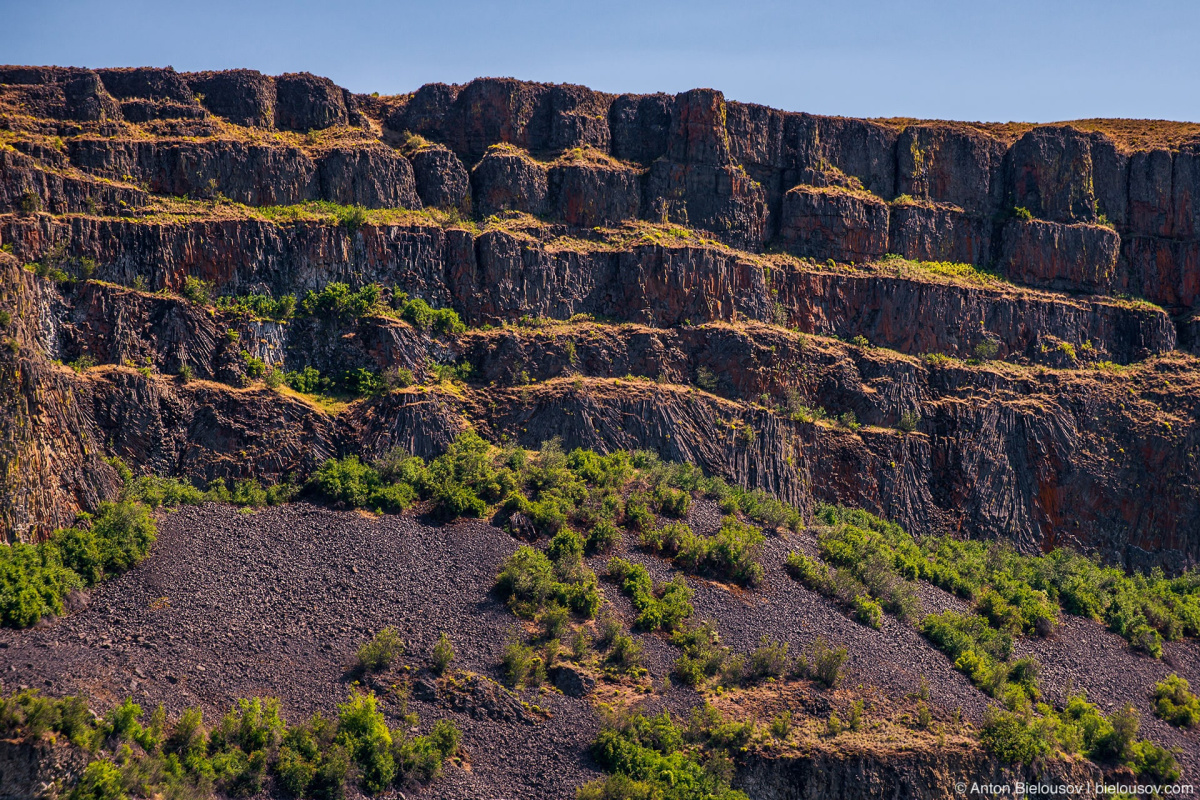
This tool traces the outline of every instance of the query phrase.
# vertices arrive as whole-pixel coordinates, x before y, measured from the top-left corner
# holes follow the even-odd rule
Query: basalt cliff
[[[355,94],[313,74],[0,66],[0,535],[0,611],[13,630],[0,629],[0,797],[299,796],[576,797],[824,798],[959,797],[958,783],[1072,785],[1195,780],[1200,703],[1183,687],[1176,710],[1157,705],[1181,677],[1200,683],[1200,601],[1195,578],[1200,541],[1200,124],[1107,119],[1040,125],[823,117],[734,102],[707,88],[671,95],[609,95],[581,87],[489,78],[391,96]],[[311,478],[329,464],[392,481],[376,505],[340,495]],[[235,699],[266,696],[289,716],[253,745],[249,706],[217,723]],[[388,719],[374,740],[352,727],[367,691]],[[455,722],[454,737],[414,722],[411,710]],[[452,497],[428,489],[439,469],[451,469]],[[165,710],[137,722],[124,699]],[[290,502],[231,496],[268,487]],[[298,720],[326,712],[339,729]],[[395,648],[385,663],[361,645]],[[1063,561],[1059,547],[1097,557]]]
[[[0,528],[11,539],[34,540],[114,494],[115,476],[103,459],[116,454],[136,469],[200,479],[251,476],[302,478],[330,454],[377,454],[399,444],[429,456],[468,424],[492,438],[532,443],[557,435],[569,446],[646,447],[798,503],[843,502],[874,510],[919,531],[1011,540],[1028,551],[1067,543],[1135,565],[1194,563],[1200,553],[1197,399],[1200,279],[1200,125],[1097,120],[1044,126],[821,117],[732,102],[710,89],[671,95],[608,95],[579,87],[483,78],[462,86],[431,84],[403,97],[359,96],[311,74],[7,67],[0,69],[0,302],[3,306]],[[336,283],[378,286],[459,312],[469,330],[442,337],[390,317],[263,321],[179,296],[190,278],[218,295],[300,294]],[[419,385],[329,408],[249,382],[243,353],[284,370],[410,369]],[[426,380],[447,364],[470,365],[469,377],[452,390]],[[360,212],[348,225],[337,209]]]

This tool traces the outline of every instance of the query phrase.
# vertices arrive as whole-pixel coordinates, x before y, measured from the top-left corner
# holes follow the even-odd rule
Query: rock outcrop
[[[579,87],[482,78],[460,87],[434,83],[402,97],[365,97],[308,74],[1,67],[0,246],[4,247],[0,373],[3,530],[10,538],[37,538],[115,494],[117,477],[103,458],[118,455],[138,471],[183,475],[197,481],[250,476],[301,480],[330,454],[380,455],[395,446],[434,456],[467,425],[529,445],[559,435],[569,446],[648,447],[798,503],[847,502],[882,513],[917,531],[1009,538],[1027,550],[1069,543],[1134,564],[1178,566],[1198,560],[1196,361],[1200,291],[1200,145],[1174,129],[1145,128],[1153,147],[1134,146],[1125,128],[1104,123],[1022,127],[831,118],[731,102],[716,91],[614,96]],[[198,279],[214,294],[302,295],[335,283],[380,285],[382,306],[368,316],[261,319],[178,296]],[[248,366],[257,359],[285,370],[408,376],[423,385],[325,406],[257,384]],[[441,336],[400,320],[385,304],[404,295],[455,310],[474,331]],[[453,392],[432,385],[452,365],[468,379]]]

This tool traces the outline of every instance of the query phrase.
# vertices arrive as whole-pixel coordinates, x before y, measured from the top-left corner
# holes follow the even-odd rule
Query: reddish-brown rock
[[[1111,228],[1086,224],[1068,225],[1037,220],[1029,221],[1010,220],[1002,228],[1000,245],[999,268],[1012,280],[1028,285],[1074,292],[1105,294],[1112,290],[1121,238]]]
[[[888,251],[889,208],[887,203],[866,193],[798,186],[788,191],[784,199],[780,225],[780,239],[786,249],[794,254],[821,260],[830,259],[846,262],[862,262],[881,256]]]
[[[473,203],[478,214],[484,217],[510,209],[538,215],[545,213],[548,182],[546,168],[525,154],[510,147],[496,146],[474,167],[471,177]]]
[[[641,175],[633,169],[605,163],[580,160],[575,162],[558,163],[551,167],[548,174],[548,208],[555,217],[571,225],[588,228],[638,218],[641,200]]]
[[[990,260],[993,224],[991,219],[968,213],[954,205],[910,202],[897,202],[891,206],[889,220],[888,251],[911,259],[972,264],[987,264]]]
[[[1093,222],[1096,218],[1096,204],[1090,143],[1088,137],[1072,127],[1036,127],[1014,143],[1005,159],[1007,198],[1011,206],[1026,208],[1033,216],[1057,222]]]
[[[253,70],[236,69],[232,70],[192,73],[184,73],[183,77],[204,106],[213,114],[227,118],[232,124],[269,128],[275,125],[276,93],[274,79]]]
[[[422,202],[425,206],[466,210],[470,208],[470,176],[457,156],[447,148],[439,146],[423,147],[411,156],[411,160],[416,182],[416,188]]]

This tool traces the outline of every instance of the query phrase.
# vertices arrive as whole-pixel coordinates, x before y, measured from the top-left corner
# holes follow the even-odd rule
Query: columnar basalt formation
[[[431,456],[466,425],[531,444],[550,436],[597,448],[649,447],[799,503],[848,502],[883,512],[916,531],[1008,538],[1027,550],[1067,543],[1133,563],[1178,566],[1200,558],[1197,396],[1200,282],[1200,125],[1101,121],[1036,126],[820,117],[737,103],[708,88],[671,95],[610,95],[575,86],[483,79],[390,97],[356,95],[314,75],[126,69],[0,67],[0,239],[3,274],[4,501],[0,527],[9,538],[38,538],[115,493],[114,454],[138,471],[211,478],[303,478],[330,454],[380,455],[393,445]],[[258,318],[212,304],[217,295],[302,295],[338,283],[381,286],[383,303],[414,297],[456,311],[470,327],[465,334],[436,334],[391,316]],[[254,383],[247,358],[289,370],[408,372],[419,386],[326,406]],[[466,384],[453,392],[421,385],[452,364],[472,366]],[[212,296],[179,296],[198,280]]]

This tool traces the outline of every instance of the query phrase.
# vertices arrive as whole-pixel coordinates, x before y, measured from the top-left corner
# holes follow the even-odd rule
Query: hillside
[[[5,66],[0,74],[0,532],[50,570],[67,529],[103,531],[107,503],[154,503],[137,479],[154,476],[211,491],[154,510],[159,540],[108,581],[44,592],[47,614],[30,630],[0,632],[0,668],[14,674],[6,688],[84,695],[101,716],[131,696],[149,712],[160,701],[171,720],[195,705],[214,722],[240,697],[275,696],[290,723],[337,711],[356,679],[378,693],[397,732],[452,719],[464,737],[439,778],[404,788],[431,796],[566,796],[610,771],[590,745],[615,729],[637,758],[650,758],[636,720],[614,723],[607,708],[669,709],[680,726],[706,698],[727,721],[758,724],[744,740],[694,722],[683,738],[723,791],[744,790],[751,798],[844,796],[853,782],[875,797],[897,779],[919,796],[948,796],[955,776],[1051,775],[1060,780],[1151,774],[1152,750],[1103,755],[1097,744],[1066,745],[1035,764],[985,747],[989,703],[1049,726],[1079,688],[1113,719],[1132,701],[1146,739],[1173,749],[1186,782],[1200,765],[1196,733],[1154,716],[1152,690],[1170,674],[1200,681],[1200,614],[1191,569],[1200,557],[1200,182],[1200,127],[1184,123],[1100,119],[1045,125],[833,118],[740,104],[706,88],[670,95],[610,95],[575,86],[483,78],[461,86],[429,84],[406,96],[356,95],[314,75]],[[542,607],[514,617],[495,587],[506,560],[526,540],[542,550],[561,526],[589,537],[594,481],[562,501],[563,523],[550,526],[506,491],[466,487],[480,497],[448,512],[430,477],[399,480],[372,502],[315,488],[329,459],[391,464],[403,452],[432,463],[467,432],[496,448],[477,457],[541,504],[538,471],[560,451],[645,452],[788,504],[788,525],[651,469],[611,488],[615,550],[590,548],[584,566],[645,655],[637,670],[608,674],[585,697],[512,684],[501,665],[510,636],[544,650]],[[656,593],[675,575],[693,592],[689,627],[711,619],[733,658],[778,639],[796,656],[820,640],[848,647],[844,678],[833,688],[799,667],[691,686],[673,675],[682,648],[669,627],[646,630],[611,554],[646,566]],[[765,533],[752,552],[764,575],[757,585],[681,563],[651,535],[674,524],[659,495],[644,526],[626,504],[667,484],[691,497],[685,520],[702,539],[724,535],[723,515]],[[919,596],[924,613],[980,611],[1012,646],[976,671],[890,593],[898,585]],[[1058,547],[1149,579],[1106,580],[1105,608],[1080,610],[1063,575],[1047,578]],[[390,624],[408,644],[404,660],[375,678],[354,672],[358,646]],[[951,593],[935,548],[943,541],[996,543],[960,555],[991,567]],[[1001,619],[1009,605],[1052,604],[1053,632]],[[458,666],[435,681],[424,672],[442,630],[455,642]],[[830,712],[846,717],[859,699],[877,717],[867,732],[829,733]],[[847,524],[882,536],[836,560]],[[58,765],[70,784],[83,767],[19,749],[6,758]],[[800,551],[835,570],[827,582],[784,560]],[[598,618],[574,607],[571,627],[601,638]],[[1019,659],[1040,661],[1040,688],[1021,685]],[[795,715],[795,735],[767,732],[784,709]],[[419,726],[387,688],[408,685]],[[833,508],[866,510],[874,523],[830,517]],[[580,656],[571,669],[597,678],[597,664]],[[11,566],[7,587],[38,570]],[[118,732],[96,745],[117,759]],[[37,604],[10,590],[4,608]],[[613,797],[643,790],[607,785]]]

